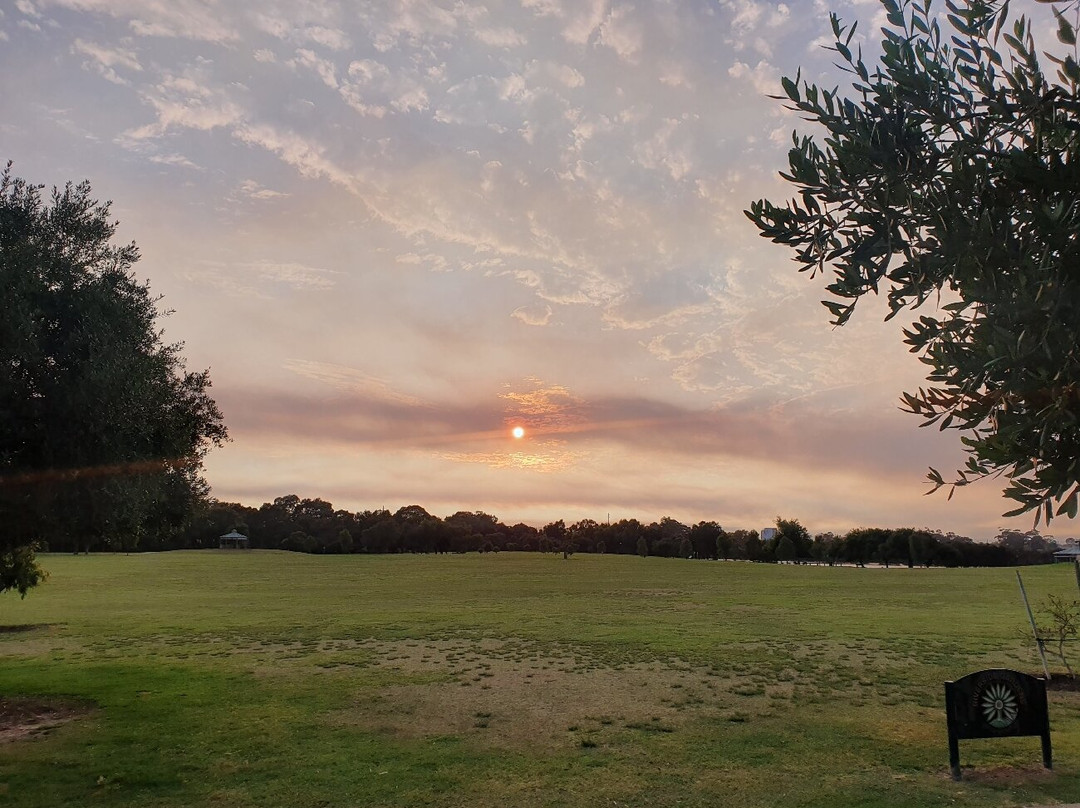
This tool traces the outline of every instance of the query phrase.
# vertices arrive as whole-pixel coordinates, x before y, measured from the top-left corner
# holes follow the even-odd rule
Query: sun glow
[[[515,426],[512,430],[512,436],[516,439],[520,439],[524,437],[525,431],[523,427],[519,426]]]

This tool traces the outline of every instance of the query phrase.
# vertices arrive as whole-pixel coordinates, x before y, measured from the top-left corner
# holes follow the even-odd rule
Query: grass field
[[[629,557],[516,554],[449,556],[300,556],[281,552],[215,552],[43,558],[52,578],[23,601],[6,594],[0,604],[0,695],[60,697],[93,710],[44,734],[0,745],[0,805],[191,806],[1014,806],[1080,800],[1080,693],[1051,692],[1055,771],[1041,769],[1038,738],[961,742],[965,780],[955,784],[948,776],[942,682],[986,666],[1038,671],[1038,657],[1020,635],[1026,625],[1013,570],[894,570],[778,566]],[[1023,570],[1030,597],[1077,594],[1072,571],[1064,565]]]

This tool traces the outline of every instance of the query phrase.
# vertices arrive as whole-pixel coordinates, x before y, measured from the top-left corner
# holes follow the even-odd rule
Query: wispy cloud
[[[116,71],[117,67],[132,71],[140,71],[142,67],[133,51],[125,49],[104,47],[91,42],[76,38],[72,47],[73,51],[90,57],[83,64],[84,69],[96,70],[104,79],[116,84],[129,84],[128,80],[120,76]]]
[[[196,268],[185,273],[188,280],[207,284],[232,295],[245,297],[268,298],[284,289],[299,291],[328,291],[336,285],[339,271],[312,267],[301,264],[264,259],[257,261],[240,261],[236,262],[204,261]]]
[[[364,400],[401,405],[412,408],[425,406],[420,399],[392,389],[386,381],[372,376],[354,368],[330,363],[306,360],[290,359],[283,364],[285,368],[305,378],[320,382],[340,391],[356,395]]]
[[[55,6],[79,12],[97,14],[125,21],[132,33],[140,37],[159,37],[189,39],[220,43],[232,42],[239,38],[239,34],[229,18],[227,5],[216,2],[207,3],[200,0],[40,0],[43,6]]]

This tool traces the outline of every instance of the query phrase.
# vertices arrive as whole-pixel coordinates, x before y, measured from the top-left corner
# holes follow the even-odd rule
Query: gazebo
[[[1053,554],[1054,560],[1058,562],[1063,561],[1075,561],[1080,560],[1080,543],[1070,544]]]
[[[219,537],[219,549],[249,549],[249,538],[234,530]]]

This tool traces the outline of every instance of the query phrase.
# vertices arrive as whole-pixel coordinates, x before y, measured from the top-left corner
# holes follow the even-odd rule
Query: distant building
[[[763,542],[772,540],[776,537],[777,530],[775,527],[769,527],[761,529],[760,534],[760,538]]]
[[[219,549],[249,549],[249,539],[248,537],[234,530],[219,537]]]
[[[1080,543],[1071,538],[1066,540],[1066,544],[1064,548],[1054,553],[1054,562],[1065,561],[1063,562],[1080,560]]]

